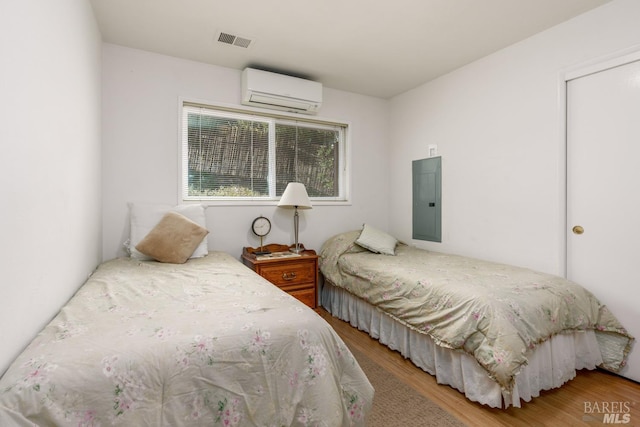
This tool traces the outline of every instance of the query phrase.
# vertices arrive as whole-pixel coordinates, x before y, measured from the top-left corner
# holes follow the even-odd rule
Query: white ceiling
[[[612,0],[302,0],[91,0],[105,42],[241,70],[247,66],[281,72],[320,81],[327,87],[384,98],[396,95]],[[218,42],[217,33],[221,31],[253,40],[248,49]]]

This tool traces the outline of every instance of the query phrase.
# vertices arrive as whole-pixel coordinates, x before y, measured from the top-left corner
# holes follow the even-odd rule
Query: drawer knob
[[[296,274],[295,272],[287,273],[286,272],[282,274],[282,276],[283,280],[288,281],[294,280],[296,278]]]

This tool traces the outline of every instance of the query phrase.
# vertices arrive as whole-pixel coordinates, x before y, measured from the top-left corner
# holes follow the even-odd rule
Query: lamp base
[[[299,254],[303,253],[306,250],[303,244],[301,243],[295,243],[289,246],[289,252],[296,253],[294,254]]]

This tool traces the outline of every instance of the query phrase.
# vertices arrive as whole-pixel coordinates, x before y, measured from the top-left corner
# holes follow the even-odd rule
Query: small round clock
[[[256,255],[265,255],[271,253],[263,248],[263,238],[270,232],[271,228],[271,223],[269,219],[260,215],[259,217],[255,218],[251,226],[252,232],[256,235],[260,237],[260,250],[253,253]]]
[[[271,228],[271,223],[269,219],[260,215],[259,217],[255,218],[252,224],[252,230],[254,234],[260,237],[264,237],[270,232]]]

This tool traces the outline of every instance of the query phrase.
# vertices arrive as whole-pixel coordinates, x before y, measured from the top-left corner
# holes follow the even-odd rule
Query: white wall
[[[103,45],[103,152],[104,260],[125,255],[122,245],[129,233],[127,202],[179,203],[179,137],[178,133],[179,101],[180,97],[217,103],[239,105],[241,71],[159,55],[109,44]],[[358,228],[366,221],[385,229],[388,224],[388,101],[325,88],[321,117],[347,121],[351,126],[352,204],[347,206],[316,206],[311,210],[301,211],[300,240],[306,247],[318,250],[327,237],[339,232]],[[250,231],[251,222],[258,214],[270,217],[273,225],[267,243],[293,243],[293,212],[272,206],[212,206],[207,209],[209,249],[224,251],[239,257],[243,246],[257,246],[260,242]]]
[[[33,0],[3,1],[0,17],[0,142],[2,149],[0,161],[0,272],[0,374],[82,283],[101,259],[100,140],[100,84],[101,40],[89,1],[81,0],[58,0],[54,2]]]
[[[439,243],[413,241],[417,246],[524,266],[556,274],[564,273],[565,169],[563,123],[560,80],[566,70],[622,50],[640,46],[640,2],[633,0],[617,0],[482,59],[391,100],[391,120],[390,205],[390,230],[401,238],[411,242],[411,161],[426,157],[428,144],[437,144],[442,159],[443,242]]]

